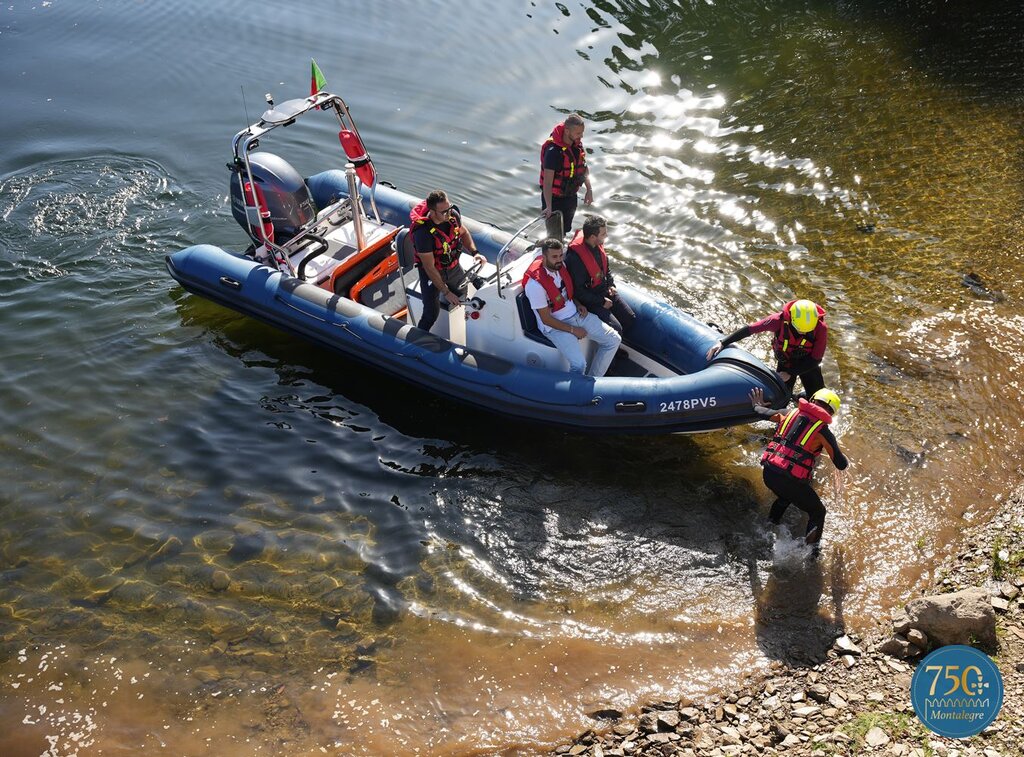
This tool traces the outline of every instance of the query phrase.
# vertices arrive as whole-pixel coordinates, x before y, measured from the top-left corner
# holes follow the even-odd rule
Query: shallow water
[[[839,629],[873,619],[931,574],[964,525],[984,518],[1021,466],[1015,405],[1023,339],[1020,13],[870,2],[498,4],[452,10],[397,0],[300,13],[273,3],[67,3],[58,1],[0,9],[0,62],[6,75],[0,159],[0,400],[5,471],[0,503],[0,745],[6,755],[172,749],[185,754],[531,752],[588,726],[592,707],[701,693],[780,659],[813,660]],[[598,211],[612,220],[611,257],[618,274],[729,330],[801,295],[825,304],[833,332],[824,370],[845,401],[837,432],[853,463],[842,498],[821,478],[830,512],[822,561],[810,564],[783,532],[777,541],[762,528],[768,500],[756,462],[768,428],[750,427],[696,437],[590,438],[510,424],[374,374],[183,292],[164,273],[163,254],[193,243],[244,245],[226,201],[228,143],[271,90],[279,100],[305,93],[311,55],[353,110],[382,177],[413,193],[445,186],[468,215],[511,228],[536,214],[536,150],[551,126],[571,109],[586,116]],[[341,163],[332,134],[294,133],[288,157],[306,174]],[[764,358],[768,343],[752,338],[745,345]]]

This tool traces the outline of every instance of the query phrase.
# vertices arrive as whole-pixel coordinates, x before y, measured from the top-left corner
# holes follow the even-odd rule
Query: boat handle
[[[615,403],[615,410],[618,412],[642,412],[646,410],[646,403],[643,401],[625,401]]]
[[[227,276],[221,276],[219,279],[220,284],[229,288],[236,290],[241,290],[241,283],[238,281]]]
[[[321,254],[329,251],[329,246],[326,240],[322,236],[309,232],[302,238],[308,239],[313,241],[312,250],[303,257],[298,267],[296,275],[301,281],[305,281],[305,270],[307,263]]]

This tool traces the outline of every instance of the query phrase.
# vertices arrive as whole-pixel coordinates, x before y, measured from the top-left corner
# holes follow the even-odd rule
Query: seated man
[[[485,260],[478,252],[469,230],[462,226],[460,214],[450,203],[445,192],[441,190],[434,190],[410,211],[410,231],[418,269],[423,303],[423,311],[417,327],[429,331],[439,315],[439,295],[443,295],[451,307],[459,306],[460,299],[466,292],[466,275],[460,264],[460,256],[464,248],[481,262]]]
[[[629,329],[635,321],[635,314],[626,302],[618,296],[609,267],[604,245],[607,235],[607,224],[603,217],[596,215],[587,215],[581,228],[569,245],[565,258],[565,265],[572,279],[576,300],[619,333]]]
[[[568,361],[570,372],[600,377],[605,374],[621,342],[621,337],[613,329],[573,300],[574,291],[572,280],[565,274],[563,243],[555,238],[547,238],[541,244],[542,254],[530,264],[523,278],[524,291],[537,318],[540,329],[551,341]],[[589,368],[585,372],[586,362],[579,340],[588,336],[598,344],[598,350]]]

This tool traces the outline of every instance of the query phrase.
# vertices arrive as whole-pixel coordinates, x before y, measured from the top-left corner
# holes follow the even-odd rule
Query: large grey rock
[[[936,646],[955,644],[980,645],[989,648],[996,648],[996,619],[989,592],[980,588],[970,588],[958,592],[921,597],[913,600],[906,605],[906,612],[914,628],[922,630]]]
[[[815,683],[807,689],[807,696],[811,699],[820,703],[828,702],[830,691],[826,685],[821,683]]]

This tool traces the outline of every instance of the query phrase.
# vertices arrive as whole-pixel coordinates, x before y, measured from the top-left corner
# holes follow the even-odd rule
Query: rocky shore
[[[553,750],[558,755],[685,755],[689,757],[730,757],[734,755],[820,755],[824,757],[871,754],[911,757],[1014,757],[1024,754],[1024,489],[1023,485],[1003,503],[994,519],[966,534],[961,548],[932,586],[923,586],[875,627],[837,637],[825,660],[817,664],[774,662],[768,672],[696,703],[687,700],[655,702],[643,707],[639,717],[626,715],[612,707],[594,710],[595,727]],[[1002,673],[1005,693],[1002,708],[996,720],[980,734],[967,739],[945,739],[928,730],[915,715],[910,700],[910,683],[916,664],[928,650],[945,643],[969,643],[990,653]]]

